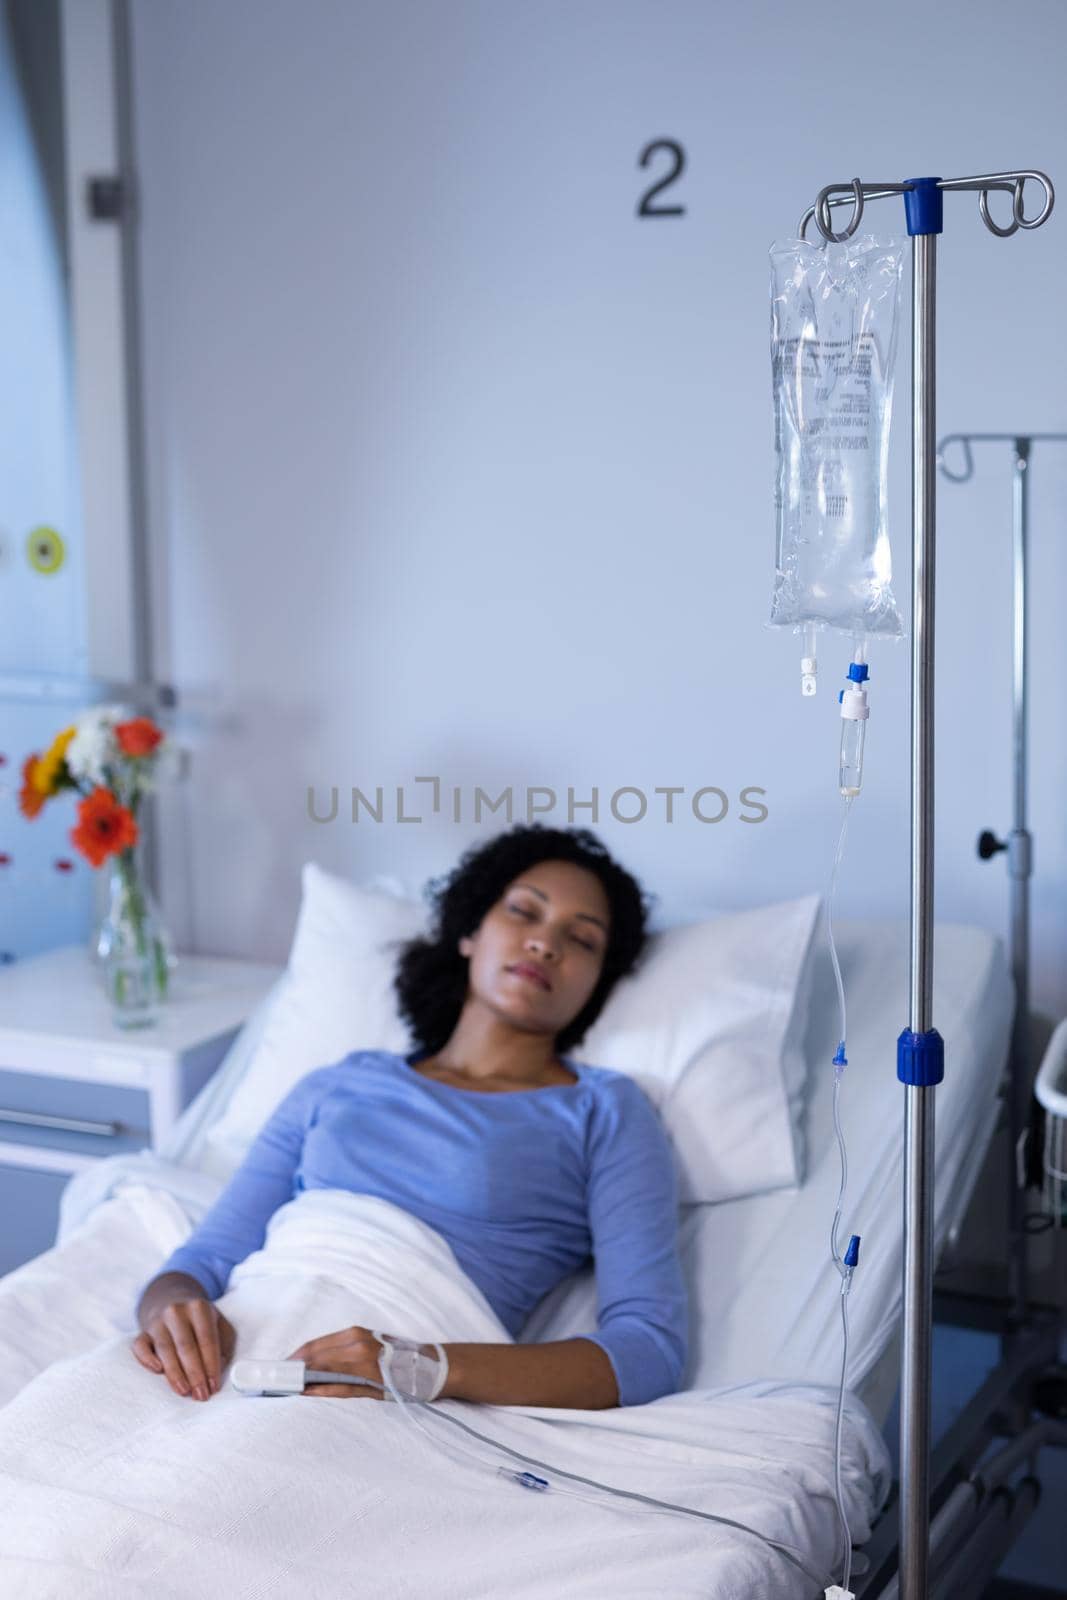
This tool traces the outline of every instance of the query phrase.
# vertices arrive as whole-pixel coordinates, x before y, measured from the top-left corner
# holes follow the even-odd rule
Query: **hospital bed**
[[[820,928],[805,1041],[807,1174],[801,1187],[682,1208],[680,1246],[691,1297],[690,1358],[682,1393],[644,1407],[581,1414],[587,1433],[596,1421],[605,1446],[597,1477],[696,1505],[704,1465],[718,1506],[750,1527],[776,1529],[828,1582],[840,1535],[828,1449],[841,1367],[840,1280],[827,1246],[840,1172],[830,1109],[838,1020],[831,962]],[[375,1489],[378,1465],[369,1450],[353,1464],[369,1490],[353,1522],[321,1532],[331,1557],[305,1569],[305,1535],[277,1533],[269,1557],[234,1554],[242,1539],[241,1519],[210,1545],[219,1594],[351,1595],[356,1574],[368,1573],[367,1592],[471,1599],[502,1593],[501,1550],[508,1551],[507,1591],[514,1596],[635,1596],[815,1595],[822,1592],[757,1539],[670,1513],[542,1498],[471,1476],[416,1437],[386,1469],[405,1490],[403,1515]],[[849,1008],[849,1063],[840,1098],[850,1166],[843,1227],[862,1236],[863,1254],[850,1299],[845,1484],[850,1526],[859,1543],[872,1534],[868,1577],[852,1575],[853,1590],[873,1597],[892,1579],[894,1517],[887,1452],[876,1432],[888,1415],[899,1377],[903,1115],[894,1051],[907,989],[907,923],[839,920],[834,929]],[[137,1290],[203,1213],[222,1185],[199,1165],[208,1133],[251,1065],[274,995],[272,991],[239,1035],[215,1076],[185,1113],[163,1151],[102,1161],[67,1186],[56,1246],[0,1281],[0,1424],[31,1393],[34,1377],[59,1364],[71,1374],[99,1342],[132,1335],[131,1307]],[[938,1094],[935,1226],[938,1253],[961,1222],[1000,1114],[1014,1003],[1002,941],[976,927],[938,923],[934,1007],[951,1067]],[[23,1594],[135,1595],[134,1575],[151,1570],[163,1503],[151,1503],[151,1467],[140,1465],[140,1496],[119,1494],[115,1473],[76,1482],[56,1469],[57,1523],[88,1498],[94,1527],[110,1527],[108,1580],[66,1543],[54,1588],[16,1552],[14,1567]],[[522,1340],[566,1338],[595,1328],[595,1276],[590,1268],[559,1284],[532,1313]],[[349,1450],[353,1431],[373,1428],[378,1407],[350,1403],[304,1407],[300,1425],[318,1428],[323,1451]],[[706,1429],[728,1426],[705,1463],[697,1432],[687,1432],[691,1396],[709,1399]],[[0,1508],[18,1507],[24,1487],[9,1454],[0,1464]],[[955,1438],[939,1468],[944,1484],[958,1483],[970,1446]],[[476,1408],[481,1428],[503,1423],[532,1408]],[[545,1433],[566,1458],[567,1414],[555,1409]],[[799,1435],[778,1446],[777,1422],[798,1417]],[[1014,1375],[1045,1358],[1031,1342]],[[161,1582],[156,1594],[192,1592]],[[0,1535],[0,1573],[11,1534]],[[281,1447],[264,1432],[263,1452]]]

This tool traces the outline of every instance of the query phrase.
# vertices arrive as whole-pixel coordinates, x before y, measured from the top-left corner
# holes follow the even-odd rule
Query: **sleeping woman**
[[[447,1379],[439,1397],[505,1405],[600,1408],[644,1403],[679,1389],[687,1357],[688,1304],[677,1246],[678,1190],[672,1149],[657,1113],[635,1081],[619,1071],[580,1063],[569,1055],[601,1012],[616,982],[636,967],[647,936],[645,894],[591,831],[520,825],[468,850],[451,875],[428,886],[435,910],[431,934],[401,946],[395,981],[400,1010],[418,1047],[409,1054],[363,1048],[305,1075],[276,1107],[216,1203],[140,1294],[132,1354],[180,1395],[204,1401],[217,1391],[237,1343],[237,1331],[216,1306],[234,1266],[263,1245],[271,1215],[304,1189],[329,1188],[373,1194],[403,1208],[439,1232],[514,1339],[543,1295],[593,1258],[597,1293],[597,1333],[541,1343],[446,1343]],[[379,1383],[381,1342],[364,1326],[325,1330],[286,1358]],[[381,1399],[381,1390],[357,1383],[308,1386],[306,1395]]]

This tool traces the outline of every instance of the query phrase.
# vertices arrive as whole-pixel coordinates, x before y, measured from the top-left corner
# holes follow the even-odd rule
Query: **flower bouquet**
[[[76,825],[69,834],[72,843],[94,868],[110,865],[109,907],[93,942],[93,954],[103,965],[116,1021],[127,1026],[154,1021],[158,1004],[167,999],[170,974],[177,962],[144,875],[139,849],[140,833],[137,817],[140,801],[164,778],[180,774],[185,753],[147,716],[127,717],[122,706],[95,707],[57,735],[43,755],[31,754],[24,762],[18,807],[27,820],[37,816],[49,799],[70,789],[80,794]]]

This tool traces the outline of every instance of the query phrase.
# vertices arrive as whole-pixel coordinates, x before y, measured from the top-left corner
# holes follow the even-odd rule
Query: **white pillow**
[[[806,1073],[803,1044],[819,896],[812,895],[651,934],[638,971],[617,983],[597,1023],[569,1055],[632,1075],[657,1107],[678,1156],[680,1201],[716,1201],[799,1183],[803,1177],[802,1115]],[[308,1072],[364,1048],[409,1053],[414,1047],[398,1011],[393,981],[398,943],[429,929],[430,907],[403,895],[396,880],[380,878],[360,887],[309,861],[302,871],[303,898],[285,980],[279,987],[254,1058],[205,1141],[205,1167],[220,1174],[232,1169],[282,1097]]]
[[[732,913],[651,934],[638,971],[617,982],[601,1015],[572,1053],[580,1060],[624,1072],[636,1080],[659,1111],[679,1158],[681,1203],[720,1201],[802,1183],[804,1175],[803,1109],[807,1075],[804,1042],[814,965],[814,936],[821,896],[813,894],[794,900]]]
[[[301,1078],[316,1068],[338,1062],[353,1050],[374,1048],[408,1053],[413,1047],[398,1009],[393,983],[398,944],[428,928],[429,907],[396,893],[395,880],[379,879],[360,887],[309,862],[302,869],[302,902],[286,972],[265,1024],[258,1050],[222,1114],[205,1138],[206,1167],[220,1174],[236,1165],[275,1107]]]

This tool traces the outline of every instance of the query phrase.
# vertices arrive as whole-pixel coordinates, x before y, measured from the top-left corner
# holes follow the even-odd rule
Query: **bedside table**
[[[104,1156],[156,1147],[219,1065],[238,1030],[284,968],[228,958],[178,954],[179,964],[171,979],[171,993],[155,1025],[133,1030],[116,1027],[100,975],[83,945],[67,946],[0,968],[0,1275],[54,1244],[61,1193],[71,1175]]]

